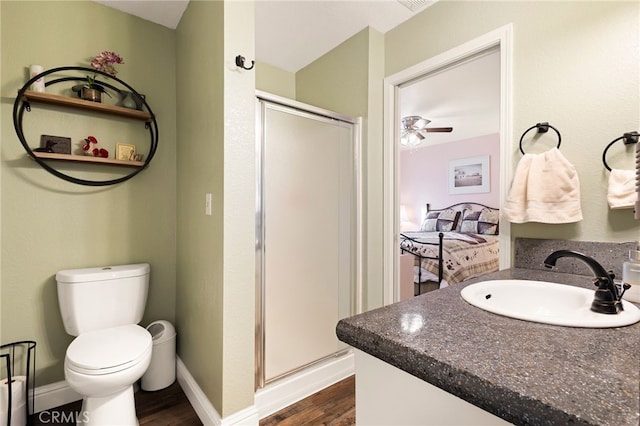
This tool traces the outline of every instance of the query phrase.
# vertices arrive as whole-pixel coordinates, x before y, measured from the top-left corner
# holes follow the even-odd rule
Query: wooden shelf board
[[[153,118],[151,114],[146,111],[135,110],[118,106],[83,100],[83,99],[40,92],[28,91],[24,91],[24,97],[27,101],[59,106],[74,108],[83,110],[92,111],[125,117],[139,120],[148,121]]]
[[[66,154],[38,152],[32,152],[35,156],[41,159],[54,160],[68,161],[90,163],[97,163],[109,165],[114,165],[132,167],[142,167],[146,163],[139,161],[117,160],[115,159],[98,157]]]

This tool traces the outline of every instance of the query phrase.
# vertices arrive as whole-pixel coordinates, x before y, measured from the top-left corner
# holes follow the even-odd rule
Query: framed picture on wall
[[[449,194],[490,193],[490,178],[489,155],[484,156],[472,157],[461,159],[451,160],[449,163],[449,176],[448,180],[449,186]]]

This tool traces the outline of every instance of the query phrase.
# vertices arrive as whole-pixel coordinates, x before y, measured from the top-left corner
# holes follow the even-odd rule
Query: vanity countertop
[[[495,273],[341,320],[337,326],[338,338],[348,344],[434,385],[514,424],[556,425],[561,424],[640,425],[640,323],[625,327],[602,329],[576,328],[547,325],[513,319],[493,314],[467,304],[460,296],[461,289],[474,282],[490,279],[524,279],[556,282],[594,289],[589,276],[514,268]]]

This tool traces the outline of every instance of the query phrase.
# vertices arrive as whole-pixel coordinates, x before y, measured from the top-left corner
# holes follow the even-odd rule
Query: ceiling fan
[[[424,132],[452,132],[453,128],[451,127],[434,127],[428,128],[427,125],[432,121],[418,116],[408,116],[403,118],[402,119],[402,128],[400,142],[402,145],[409,146],[415,146],[420,144],[425,138]]]

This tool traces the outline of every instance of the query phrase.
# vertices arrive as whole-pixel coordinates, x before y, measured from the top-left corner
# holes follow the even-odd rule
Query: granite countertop
[[[460,298],[460,290],[473,282],[489,279],[524,279],[550,281],[593,288],[589,276],[513,268],[496,273],[341,320],[336,331],[340,340],[465,400],[514,424],[556,425],[561,424],[640,425],[640,324],[619,328],[597,329],[563,327],[535,323],[499,316],[471,306]]]

